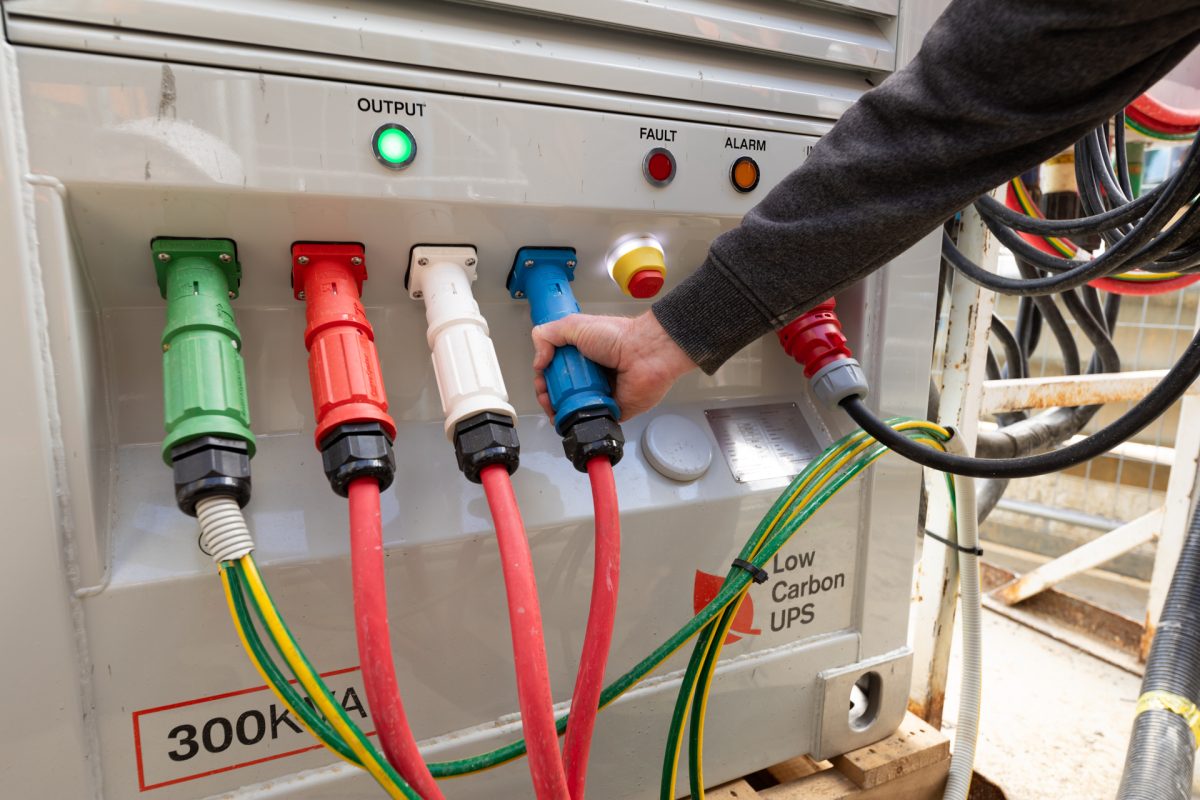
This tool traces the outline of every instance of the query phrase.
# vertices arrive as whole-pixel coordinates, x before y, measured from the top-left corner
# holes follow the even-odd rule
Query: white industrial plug
[[[474,247],[422,245],[412,248],[406,286],[411,298],[424,301],[427,315],[427,337],[445,417],[445,433],[454,443],[456,425],[484,413],[498,414],[516,423],[516,412],[509,402],[494,346],[490,338],[488,326],[472,294],[471,284],[476,278],[477,253]]]

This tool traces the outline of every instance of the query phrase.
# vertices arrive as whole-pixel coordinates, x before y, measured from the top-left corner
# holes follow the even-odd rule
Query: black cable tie
[[[949,548],[964,553],[972,554],[978,557],[983,557],[984,553],[983,549],[979,547],[970,548],[926,530],[923,535],[933,539]]]
[[[736,558],[732,562],[733,567],[742,569],[749,573],[756,584],[761,584],[767,581],[769,577],[768,573],[760,567],[746,560],[740,558]]]

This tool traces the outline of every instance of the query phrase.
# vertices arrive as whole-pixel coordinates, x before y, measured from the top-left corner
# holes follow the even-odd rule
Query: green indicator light
[[[400,131],[394,129],[383,132],[378,143],[380,155],[389,162],[396,163],[405,161],[409,158],[412,148],[411,140],[407,135]]]
[[[414,160],[417,148],[415,140],[410,132],[401,125],[390,123],[382,126],[374,133],[372,144],[374,154],[380,163],[392,169],[402,169],[408,166]]]

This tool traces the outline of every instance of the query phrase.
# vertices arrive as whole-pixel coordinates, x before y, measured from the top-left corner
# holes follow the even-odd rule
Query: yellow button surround
[[[643,270],[653,270],[665,278],[666,270],[663,248],[653,237],[639,237],[618,245],[609,255],[609,270],[613,279],[626,295],[633,297],[628,286],[634,275]]]

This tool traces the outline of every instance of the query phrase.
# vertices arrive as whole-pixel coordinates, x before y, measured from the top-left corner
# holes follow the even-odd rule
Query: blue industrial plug
[[[610,384],[602,369],[572,346],[558,347],[545,373],[549,398],[555,413],[555,428],[564,438],[564,448],[578,470],[586,471],[586,461],[597,455],[608,455],[614,464],[621,456],[624,439],[617,422],[621,412],[612,396]],[[535,326],[581,312],[571,288],[576,262],[575,249],[566,247],[523,247],[517,253],[507,284],[511,297],[529,301],[532,322]]]
[[[523,247],[518,252],[506,286],[513,298],[529,300],[532,323],[536,326],[580,312],[580,307],[573,294],[570,284],[574,276],[576,253],[573,248]],[[557,348],[551,363],[545,373],[550,400],[555,412],[555,425],[559,433],[565,435],[567,424],[576,413],[582,411],[606,411],[615,419],[619,418],[620,410],[612,397],[609,382],[599,366],[585,357],[573,346]]]

